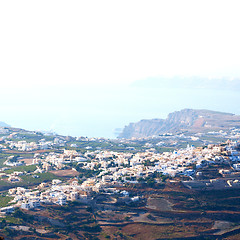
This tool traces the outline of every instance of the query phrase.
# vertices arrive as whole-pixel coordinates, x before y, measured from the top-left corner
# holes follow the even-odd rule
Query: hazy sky
[[[54,129],[64,134],[97,136],[102,135],[112,137],[113,128],[122,127],[129,122],[144,118],[165,116],[168,112],[186,107],[209,107],[205,104],[201,105],[197,99],[189,98],[179,104],[175,104],[179,97],[179,92],[171,96],[171,101],[164,101],[157,93],[134,90],[129,87],[131,83],[137,80],[152,77],[181,75],[179,76],[240,77],[240,34],[239,27],[240,17],[239,12],[240,2],[228,0],[188,1],[181,0],[171,1],[129,1],[63,1],[59,0],[53,1],[10,1],[0,1],[0,102],[1,120],[15,126],[33,129]],[[236,96],[225,95],[228,101],[226,105],[217,105],[210,101],[209,108],[223,109],[240,113],[235,102],[239,100]]]

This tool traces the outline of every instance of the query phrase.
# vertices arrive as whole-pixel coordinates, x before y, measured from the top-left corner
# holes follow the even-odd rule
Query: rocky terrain
[[[122,133],[120,133],[119,138],[146,137],[167,133],[193,132],[194,133],[198,132],[215,131],[223,130],[235,127],[240,129],[240,116],[229,113],[217,112],[216,111],[204,110],[185,109],[183,110],[174,112],[169,114],[166,119],[158,119],[142,120],[136,123],[131,123],[123,129]]]

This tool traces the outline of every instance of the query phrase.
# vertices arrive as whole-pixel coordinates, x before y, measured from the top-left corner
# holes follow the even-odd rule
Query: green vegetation
[[[26,213],[19,209],[18,210],[17,208],[13,214],[14,217],[23,220],[21,221],[32,223],[34,218],[35,217],[31,215]]]
[[[22,166],[12,167],[11,169],[7,170],[5,170],[5,173],[9,174],[15,172],[15,171],[19,171],[23,172],[25,171],[29,173],[30,172],[32,172],[36,170],[37,169],[36,165],[29,165],[27,166]]]
[[[2,194],[0,196],[0,207],[5,207],[9,205],[8,203],[13,199],[13,197],[5,196]]]
[[[100,170],[91,170],[82,168],[80,167],[82,166],[78,165],[77,164],[76,169],[80,174],[79,173],[79,178],[84,178],[82,177],[89,178],[90,178],[97,175],[102,171]]]
[[[155,147],[155,148],[158,153],[169,152],[174,150],[174,148],[172,147]]]
[[[22,220],[14,215],[15,216],[6,215],[5,220],[6,222],[14,224],[21,224],[22,222]]]
[[[11,183],[7,181],[0,180],[0,190],[3,190],[15,187],[26,187],[41,184],[39,183],[51,181],[54,179],[58,179],[63,180],[65,179],[63,177],[59,177],[49,172],[45,173],[36,173],[35,176],[40,176],[36,178],[31,175],[24,175],[19,177],[23,180],[15,183]]]
[[[14,185],[10,183],[11,182],[0,180],[0,190],[5,189],[8,187]]]
[[[14,155],[12,154],[8,153],[10,154],[6,153],[8,154],[1,152],[0,155],[0,167],[4,167],[3,163],[7,160],[7,157]]]
[[[22,183],[27,184],[25,185],[30,184],[41,184],[39,183],[50,181],[54,179],[60,179],[60,180],[64,178],[62,178],[57,176],[49,172],[45,172],[47,173],[37,173],[34,175],[39,176],[38,178],[34,178],[32,175],[28,175],[22,176],[21,177],[23,181]]]

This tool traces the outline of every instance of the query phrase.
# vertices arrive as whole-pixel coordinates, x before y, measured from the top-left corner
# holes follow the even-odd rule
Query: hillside
[[[4,122],[0,121],[0,127],[10,127],[10,125],[9,125]]]
[[[131,123],[123,129],[122,133],[119,136],[119,138],[145,137],[167,133],[174,133],[186,131],[191,132],[201,132],[217,130],[217,131],[222,130],[229,128],[236,127],[240,128],[240,116],[229,113],[217,112],[216,111],[204,110],[185,109],[183,110],[174,112],[169,114],[166,119],[160,119],[142,120],[136,123]]]

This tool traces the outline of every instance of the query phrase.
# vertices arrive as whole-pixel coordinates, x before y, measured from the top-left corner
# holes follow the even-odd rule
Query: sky
[[[63,1],[59,0],[37,1],[9,1],[0,1],[0,121],[4,121],[13,126],[34,130],[53,130],[61,134],[77,136],[95,136],[114,137],[114,129],[123,127],[130,122],[148,118],[166,117],[169,112],[188,107],[193,108],[205,108],[230,112],[240,114],[238,105],[239,99],[237,92],[219,90],[199,91],[201,90],[151,88],[145,89],[133,87],[133,83],[143,79],[178,76],[186,77],[199,76],[210,78],[240,78],[240,51],[239,12],[240,2],[232,0],[190,1],[183,0],[179,1],[140,1]]]

